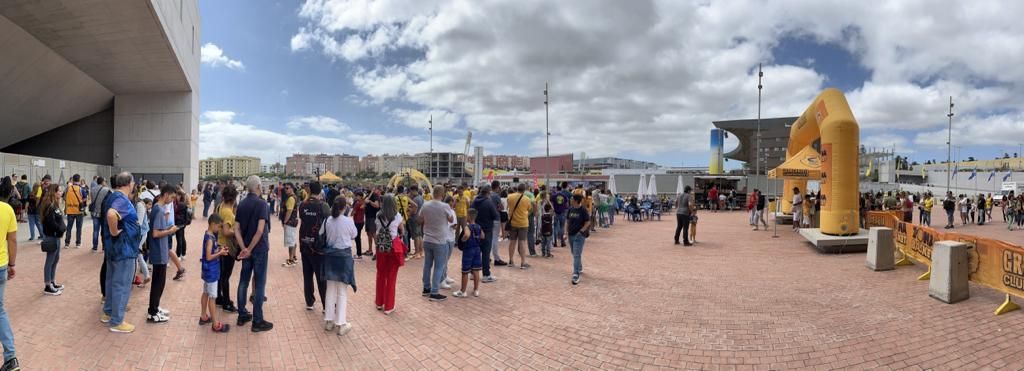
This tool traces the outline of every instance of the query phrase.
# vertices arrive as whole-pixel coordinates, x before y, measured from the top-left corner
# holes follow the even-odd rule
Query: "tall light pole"
[[[946,185],[947,195],[950,190],[951,176],[952,178],[951,167],[951,156],[952,152],[951,148],[951,136],[952,118],[954,115],[953,110],[954,104],[951,95],[950,97],[949,108],[949,112],[947,115],[949,122],[948,130],[947,147],[947,187]]]
[[[429,147],[428,168],[428,172],[427,177],[431,179],[434,175],[433,166],[433,156],[432,133],[432,113],[429,117],[428,122],[429,128],[428,126],[429,138]]]
[[[549,97],[548,84],[546,81],[544,90],[545,120],[545,129],[546,137],[545,135],[546,145],[546,161],[550,161],[550,134],[549,119]],[[545,187],[550,187],[550,173],[549,169],[545,168]]]
[[[758,102],[757,125],[756,143],[755,170],[755,176],[760,177],[760,170],[761,154],[760,150],[761,140],[761,113],[762,91],[763,86],[762,84],[763,72],[761,63],[759,63],[758,72]],[[755,187],[759,187],[759,178],[756,178]]]

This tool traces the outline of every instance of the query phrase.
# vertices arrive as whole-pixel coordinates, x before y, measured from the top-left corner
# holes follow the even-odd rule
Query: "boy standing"
[[[169,319],[169,312],[159,307],[160,302],[166,282],[166,274],[169,257],[170,237],[176,233],[178,228],[173,222],[173,217],[170,213],[171,203],[175,195],[174,187],[166,184],[157,197],[157,201],[153,206],[150,213],[151,235],[149,242],[150,261],[153,266],[152,279],[147,320],[150,323],[166,323]]]
[[[583,205],[584,197],[581,193],[572,195],[572,207],[567,212],[567,230],[571,246],[571,251],[573,258],[573,267],[572,284],[575,285],[579,283],[581,275],[583,271],[582,262],[582,251],[585,240],[589,235],[589,228],[591,224],[590,212]]]
[[[545,203],[541,220],[542,250],[542,256],[546,258],[553,258],[551,250],[553,239],[554,210],[551,203]]]
[[[467,216],[468,225],[460,225],[460,231],[457,242],[461,248],[462,252],[462,265],[461,269],[462,273],[461,286],[460,290],[453,293],[452,296],[463,298],[468,296],[467,291],[467,285],[470,274],[472,274],[474,289],[473,295],[479,297],[479,286],[481,279],[482,261],[485,255],[481,251],[481,244],[486,242],[484,233],[481,227],[475,222],[477,215],[477,209],[468,209]]]
[[[202,266],[203,292],[201,298],[201,316],[198,325],[212,324],[211,328],[213,332],[223,333],[229,331],[229,325],[217,321],[216,314],[216,300],[218,296],[218,283],[220,276],[220,257],[229,255],[228,249],[219,247],[217,235],[221,233],[224,225],[221,218],[218,214],[214,214],[208,218],[208,229],[204,235],[203,252],[201,260]]]

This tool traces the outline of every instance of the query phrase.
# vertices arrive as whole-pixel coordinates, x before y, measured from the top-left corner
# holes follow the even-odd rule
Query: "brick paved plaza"
[[[26,369],[492,369],[650,369],[794,369],[798,368],[967,369],[1024,368],[1024,311],[995,317],[991,313],[1003,298],[995,291],[972,285],[971,300],[949,306],[927,296],[927,282],[914,280],[924,269],[921,265],[874,273],[864,267],[864,254],[819,255],[786,226],[774,240],[771,232],[751,232],[742,213],[702,214],[697,246],[684,248],[670,244],[675,220],[639,223],[618,222],[612,230],[601,230],[586,243],[584,280],[575,288],[569,283],[570,257],[566,248],[556,248],[554,260],[535,259],[531,270],[496,267],[497,283],[484,285],[481,297],[430,302],[420,296],[421,259],[410,261],[400,272],[397,311],[388,317],[373,309],[374,265],[369,259],[356,262],[358,293],[350,294],[349,318],[355,327],[345,338],[323,331],[320,312],[303,309],[300,268],[281,268],[285,255],[278,225],[273,234],[266,317],[276,325],[272,332],[255,334],[246,326],[221,335],[197,325],[200,292],[198,254],[201,220],[189,228],[188,276],[181,282],[169,281],[163,305],[172,312],[170,323],[152,326],[143,321],[148,289],[134,289],[128,320],[139,328],[130,335],[109,333],[99,321],[100,306],[97,279],[101,256],[84,249],[63,250],[57,278],[67,286],[63,297],[41,295],[42,255],[37,245],[21,242],[17,278],[8,285],[6,301],[16,335],[18,355]],[[1024,232],[1006,232],[1004,223],[965,229],[997,233],[1011,239],[1024,237]],[[224,316],[233,324],[235,316]]]

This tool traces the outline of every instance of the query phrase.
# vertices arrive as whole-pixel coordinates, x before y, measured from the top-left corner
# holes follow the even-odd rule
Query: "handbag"
[[[320,227],[319,232],[316,236],[313,247],[313,254],[324,255],[327,247],[327,242],[325,228],[326,223],[326,219],[324,219]]]
[[[398,256],[399,262],[399,267],[404,266],[405,262],[405,255],[406,247],[400,236],[396,236],[392,241],[392,252]]]
[[[41,248],[43,252],[56,252],[59,248],[59,238],[53,237],[44,237],[41,244]]]

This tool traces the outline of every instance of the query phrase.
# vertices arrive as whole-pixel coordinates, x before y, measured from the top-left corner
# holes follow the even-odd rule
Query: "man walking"
[[[585,196],[577,194],[572,196],[572,206],[567,212],[567,227],[571,242],[571,251],[573,258],[573,272],[571,282],[574,286],[578,284],[583,273],[582,258],[583,247],[585,240],[589,235],[589,226],[593,223],[589,213],[582,203]]]
[[[679,196],[677,203],[678,205],[676,214],[677,218],[677,226],[674,238],[674,243],[678,245],[681,231],[683,234],[684,246],[693,246],[689,239],[689,231],[691,214],[695,208],[694,201],[691,193],[693,189],[689,186],[685,186],[683,194]]]
[[[754,198],[753,202],[754,214],[753,223],[754,227],[753,230],[758,230],[759,223],[763,224],[765,232],[769,229],[764,215],[764,211],[766,204],[766,200],[764,195],[756,188],[754,191]]]
[[[247,195],[237,206],[235,232],[236,242],[240,248],[239,257],[242,261],[237,296],[238,317],[237,325],[241,327],[252,320],[251,332],[269,331],[273,328],[273,324],[263,318],[263,305],[265,297],[265,289],[269,247],[268,238],[270,226],[269,205],[260,197],[262,185],[259,176],[252,175],[246,181]],[[246,310],[246,302],[250,280],[254,281],[253,310],[251,314]]]
[[[101,223],[102,225],[101,213],[102,205],[106,198],[110,192],[110,189],[105,186],[105,181],[103,177],[97,177],[93,191],[93,197],[91,201],[90,212],[93,224],[92,249],[93,253],[97,251],[101,234]],[[106,247],[104,244],[104,250]]]
[[[65,210],[67,217],[67,229],[65,237],[65,249],[69,248],[71,237],[71,230],[76,228],[76,248],[80,248],[81,240],[83,217],[83,210],[84,206],[82,188],[80,184],[80,175],[74,174],[65,191]]]
[[[565,227],[566,219],[566,212],[569,206],[569,198],[568,194],[565,190],[568,184],[564,182],[557,187],[552,199],[553,206],[555,214],[554,221],[554,246],[558,246],[558,242],[561,241],[561,246],[566,247]]]
[[[439,290],[447,268],[448,247],[447,240],[447,235],[450,223],[456,222],[450,211],[450,206],[443,202],[446,190],[442,187],[435,187],[432,193],[432,199],[424,203],[418,214],[417,222],[421,224],[423,233],[424,260],[422,280],[423,284],[423,295],[428,296],[431,301],[444,301],[447,297],[440,294]]]

